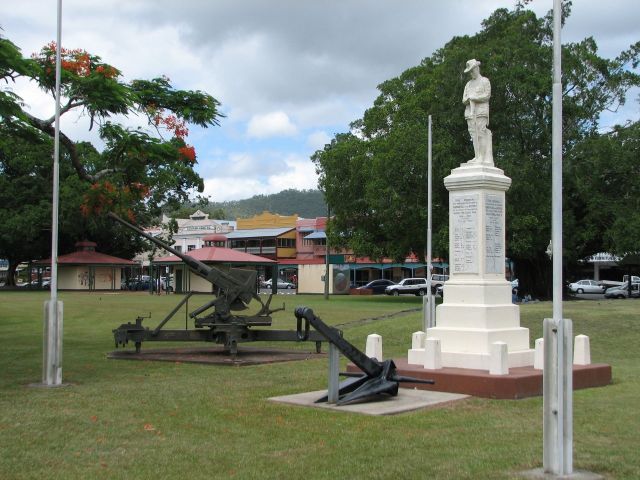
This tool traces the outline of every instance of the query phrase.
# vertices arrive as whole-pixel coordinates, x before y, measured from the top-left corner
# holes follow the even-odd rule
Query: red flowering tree
[[[63,148],[61,162],[68,162],[86,187],[82,204],[78,207],[85,216],[98,215],[108,210],[117,210],[131,218],[142,212],[153,212],[168,202],[185,200],[191,190],[203,191],[203,182],[194,169],[197,158],[195,148],[187,143],[189,124],[205,127],[217,125],[222,115],[219,111],[219,102],[209,94],[199,91],[187,91],[174,88],[167,77],[125,82],[120,70],[85,50],[61,48],[61,115],[80,114],[88,116],[90,129],[96,128],[106,148],[97,155],[83,155],[76,142],[63,132],[59,133]],[[0,38],[0,81],[10,82],[19,77],[25,77],[37,83],[40,88],[55,98],[55,59],[58,46],[53,41],[29,57],[23,57],[18,48],[7,39]],[[0,115],[2,121],[16,129],[27,130],[44,138],[54,136],[54,115],[48,118],[36,118],[22,100],[8,89],[0,89]],[[117,121],[123,117],[144,119],[139,128],[126,128]]]
[[[189,125],[215,126],[221,117],[217,99],[201,91],[185,91],[174,88],[167,77],[125,82],[120,70],[85,50],[61,48],[61,115],[86,115],[89,119],[89,128],[97,131],[105,147],[100,152],[86,142],[77,142],[61,130],[60,185],[60,252],[72,251],[75,241],[88,238],[97,241],[103,251],[126,258],[144,249],[142,241],[118,228],[103,215],[112,210],[142,225],[148,224],[165,204],[184,201],[192,190],[203,191],[203,181],[194,169],[197,158],[195,148],[187,143]],[[8,259],[11,271],[22,261],[48,257],[50,245],[46,232],[51,232],[51,157],[54,132],[55,64],[57,45],[52,43],[26,58],[13,43],[0,36],[0,205],[0,223],[6,227],[0,234],[0,258]],[[37,118],[24,100],[11,91],[11,83],[19,78],[29,79],[52,97],[50,118]],[[140,121],[138,128],[128,128],[119,123],[123,117]]]

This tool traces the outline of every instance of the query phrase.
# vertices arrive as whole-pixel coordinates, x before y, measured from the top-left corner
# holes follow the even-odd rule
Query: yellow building
[[[296,223],[298,219],[298,215],[285,216],[274,214],[266,211],[253,217],[242,219],[237,219],[237,229],[227,234],[228,247],[235,250],[265,257],[273,260],[288,259],[296,258]]]
[[[237,229],[240,230],[262,229],[267,228],[279,228],[286,227],[295,228],[298,220],[298,215],[284,216],[276,214],[273,214],[267,211],[262,211],[264,212],[253,217],[242,219],[237,219]]]

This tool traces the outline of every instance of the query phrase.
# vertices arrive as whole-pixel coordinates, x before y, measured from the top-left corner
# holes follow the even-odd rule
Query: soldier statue
[[[491,94],[491,86],[489,80],[481,75],[479,70],[480,62],[474,59],[472,59],[466,62],[466,67],[463,73],[470,73],[471,78],[466,84],[463,95],[463,103],[465,106],[465,111],[464,115],[468,125],[468,129],[472,140],[474,152],[474,158],[467,163],[493,166],[492,141],[492,132],[487,128],[489,124],[489,101]]]

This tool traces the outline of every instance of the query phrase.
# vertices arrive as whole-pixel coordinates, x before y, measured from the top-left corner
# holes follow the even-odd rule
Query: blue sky
[[[186,0],[179,2],[164,0],[103,0],[96,2],[81,0],[63,0],[63,46],[85,49],[122,70],[126,79],[149,78],[165,74],[180,88],[205,90],[221,101],[225,116],[220,126],[207,129],[191,128],[188,140],[198,152],[198,171],[205,180],[205,194],[215,201],[238,199],[294,188],[316,188],[317,179],[310,156],[338,133],[347,131],[350,122],[360,117],[377,96],[376,86],[433,53],[454,35],[475,34],[481,27],[480,22],[498,7],[512,8],[514,1],[478,0],[316,0]],[[563,41],[576,41],[592,35],[597,41],[602,56],[613,57],[640,38],[636,0],[576,0],[563,33]],[[55,38],[56,1],[48,0],[23,0],[0,3],[0,23],[3,33],[28,55]],[[55,104],[32,85],[21,83],[11,87],[26,100],[35,115],[50,116]],[[623,109],[603,116],[603,127],[640,117],[636,90]],[[63,119],[62,128],[72,139],[96,141],[95,134],[88,132],[86,119],[75,116]],[[533,1],[528,6],[540,15],[552,8],[552,0]],[[137,127],[139,118],[125,121]]]

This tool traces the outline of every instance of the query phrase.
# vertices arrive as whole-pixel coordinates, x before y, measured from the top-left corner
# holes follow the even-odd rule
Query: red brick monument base
[[[490,375],[488,371],[447,367],[437,370],[427,370],[419,365],[409,365],[406,359],[394,359],[397,368],[398,374],[423,379],[431,379],[435,381],[435,385],[402,383],[401,387],[444,392],[466,394],[485,398],[504,399],[519,399],[528,397],[539,396],[543,395],[543,379],[542,370],[535,370],[532,366],[528,367],[511,368],[508,375]],[[573,382],[574,390],[610,385],[612,378],[612,370],[610,365],[604,364],[593,364],[589,365],[573,365]],[[347,366],[347,372],[357,372],[358,368],[351,364]]]

